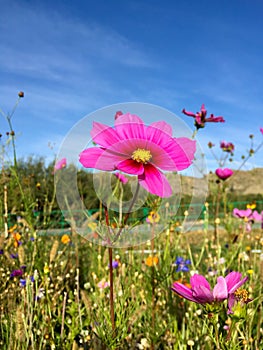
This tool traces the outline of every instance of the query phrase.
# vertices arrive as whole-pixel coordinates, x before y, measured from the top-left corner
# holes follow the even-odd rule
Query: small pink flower
[[[231,153],[233,152],[235,147],[233,143],[229,142],[222,141],[220,144],[220,147],[223,151]]]
[[[247,221],[251,221],[249,220],[256,221],[261,221],[263,216],[263,210],[260,215],[256,210],[252,211],[253,210],[249,208],[244,210],[239,210],[238,208],[234,208],[233,211],[233,216],[235,216],[235,217],[244,219]]]
[[[192,163],[196,149],[195,141],[183,137],[175,139],[172,135],[172,127],[164,121],[155,122],[147,126],[138,116],[127,113],[116,117],[114,128],[100,123],[94,122],[91,132],[92,140],[100,147],[94,147],[88,148],[81,152],[79,160],[82,165],[87,168],[92,168],[105,171],[111,171],[118,170],[131,175],[137,175],[139,184],[149,192],[161,197],[168,197],[172,195],[172,189],[166,177],[162,171],[178,171],[188,168]]]
[[[114,174],[118,180],[124,184],[126,184],[128,181],[128,179],[122,174],[118,172],[116,173],[114,173]]]
[[[215,172],[219,179],[224,180],[225,180],[233,175],[233,171],[231,169],[227,168],[217,168]]]
[[[246,224],[246,231],[249,232],[250,232],[252,228],[252,223],[253,225],[254,221],[261,221],[263,224],[263,211],[260,213],[258,213],[255,209],[253,212],[251,208],[249,208],[245,210],[239,210],[238,208],[234,208],[233,211],[233,216],[244,220]]]
[[[67,162],[66,158],[62,158],[61,160],[57,161],[54,167],[54,171],[57,171],[65,167],[66,167],[67,163]]]
[[[97,286],[101,289],[105,289],[105,288],[109,287],[109,283],[107,281],[103,280],[99,281],[101,282],[98,282]]]
[[[207,111],[204,104],[202,104],[200,111],[200,112],[195,113],[187,111],[184,109],[181,111],[186,115],[195,118],[195,125],[197,129],[202,128],[204,127],[206,122],[217,122],[215,123],[221,122],[225,122],[224,118],[222,116],[216,117],[215,118],[213,114],[211,114],[209,118],[205,117],[207,116]]]

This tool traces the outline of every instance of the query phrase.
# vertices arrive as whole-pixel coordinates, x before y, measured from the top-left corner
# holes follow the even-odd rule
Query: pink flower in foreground
[[[129,181],[128,180],[123,174],[119,173],[114,173],[114,174],[118,180],[124,184],[125,184]]]
[[[171,289],[178,294],[186,299],[194,302],[200,304],[210,304],[219,303],[229,298],[232,294],[236,292],[238,288],[244,284],[247,281],[248,277],[241,279],[242,275],[241,273],[232,271],[225,277],[219,276],[217,279],[217,283],[212,291],[210,285],[206,278],[198,274],[194,274],[190,279],[190,288],[187,286],[178,282],[174,283]]]
[[[225,122],[224,118],[222,116],[214,117],[214,115],[212,113],[209,118],[205,117],[207,116],[207,111],[204,104],[202,104],[200,111],[200,112],[195,113],[187,111],[184,109],[181,111],[186,115],[195,118],[195,125],[197,129],[202,128],[204,127],[206,122]]]
[[[65,167],[66,167],[67,163],[67,162],[66,158],[63,158],[57,162],[56,163],[54,167],[54,171],[60,170],[61,169]]]
[[[80,153],[80,163],[87,168],[92,168],[105,171],[112,171],[117,170],[132,175],[137,175],[139,184],[151,193],[163,197],[169,197],[172,193],[171,187],[167,179],[161,170],[166,171],[177,171],[185,169],[190,166],[193,160],[196,147],[195,141],[185,138],[173,138],[172,133],[172,127],[164,121],[155,122],[147,127],[139,116],[128,113],[119,116],[115,121],[114,128],[97,122],[93,122],[93,128],[91,131],[92,140],[101,147],[93,147],[86,149]]]
[[[233,175],[233,171],[231,169],[227,168],[220,168],[216,169],[215,173],[219,179],[224,180],[225,180]]]

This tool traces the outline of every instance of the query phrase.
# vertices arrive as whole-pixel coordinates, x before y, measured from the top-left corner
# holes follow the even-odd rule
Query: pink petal
[[[173,171],[177,171],[182,170],[190,166],[194,158],[196,147],[196,142],[192,140],[185,138],[169,138],[164,145],[159,145],[152,143],[148,145],[153,157],[152,156],[151,163],[163,170]]]
[[[204,276],[197,274],[193,274],[195,275],[191,276],[190,281],[190,285],[191,283],[192,288],[197,287],[199,287],[201,285],[205,286],[206,288],[210,290],[211,288],[209,283]]]
[[[241,280],[242,274],[239,272],[237,272],[233,271],[229,273],[225,278],[226,284],[227,282],[227,287],[228,291]]]
[[[252,215],[252,218],[256,221],[261,221],[262,219],[262,215],[260,214],[255,210]]]
[[[115,129],[118,135],[121,140],[132,139],[145,139],[146,131],[147,127],[144,124],[141,118],[140,119],[137,115],[133,115],[129,113],[127,113],[118,117],[115,121]]]
[[[144,173],[144,167],[142,163],[139,163],[135,161],[132,159],[126,159],[117,164],[117,169],[128,174],[135,175],[140,175]]]
[[[178,294],[186,299],[191,301],[196,302],[196,299],[193,297],[191,289],[184,285],[180,283],[176,282],[173,285],[173,287],[171,289]]]
[[[219,301],[227,299],[228,295],[228,292],[227,285],[226,281],[224,277],[221,276],[217,278],[217,283],[214,288],[213,291],[213,293],[214,299]]]
[[[205,117],[207,113],[207,111],[204,104],[203,103],[200,109],[201,112]]]
[[[130,113],[124,113],[126,114],[119,115],[119,116],[115,121],[115,126],[120,125],[118,124],[129,123],[133,123],[144,124],[143,120],[139,117]]]
[[[188,116],[194,117],[195,118],[196,117],[196,113],[190,112],[191,111],[187,111],[184,109],[183,108],[182,113],[183,113]]]
[[[108,152],[103,149],[96,147],[92,147],[94,148],[90,148],[86,149],[80,153],[79,160],[82,165],[87,168],[92,168],[100,170],[109,171],[115,170],[115,164],[119,162],[123,159],[114,154],[112,154]]]
[[[231,314],[233,313],[232,309],[236,301],[234,294],[231,294],[228,299],[228,309],[227,314]]]
[[[239,288],[248,280],[248,276],[247,276],[240,281],[234,285],[232,287],[229,291],[229,294],[232,294],[233,293]]]
[[[203,304],[204,303],[211,303],[214,299],[212,292],[210,291],[210,287],[209,289],[203,285],[199,285],[201,286],[197,286],[193,288],[192,287],[193,292],[193,296],[198,302]]]
[[[245,217],[247,218],[251,216],[252,214],[252,210],[249,208],[245,210],[240,210],[236,208],[234,208],[233,211],[233,215],[236,217],[241,218],[245,218]]]
[[[172,190],[170,185],[168,181],[164,175],[156,168],[153,165],[149,163],[144,165],[144,174],[138,176],[138,178],[139,184],[149,192],[163,198],[164,197],[168,197],[172,195]]]
[[[131,140],[135,139],[142,140],[146,140],[146,132],[147,128],[144,124],[136,123],[119,123],[119,124],[115,126],[116,131],[120,139],[125,140]],[[122,119],[122,116],[117,119]]]
[[[165,133],[170,137],[172,137],[172,129],[171,125],[167,123],[164,121],[160,121],[156,122],[152,123],[151,122],[150,127],[156,128],[154,129],[158,129]]]
[[[98,122],[93,122],[93,128],[91,131],[92,140],[97,144],[101,146],[106,148],[113,144],[114,143],[118,143],[116,142],[120,141],[118,136],[116,132],[113,128]]]

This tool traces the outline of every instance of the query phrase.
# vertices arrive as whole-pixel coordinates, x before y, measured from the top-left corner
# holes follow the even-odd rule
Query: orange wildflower
[[[159,260],[158,256],[151,256],[147,257],[147,258],[145,262],[146,265],[150,267],[155,266],[158,264]]]
[[[66,234],[65,234],[61,237],[61,241],[63,244],[67,244],[71,241],[69,236]]]

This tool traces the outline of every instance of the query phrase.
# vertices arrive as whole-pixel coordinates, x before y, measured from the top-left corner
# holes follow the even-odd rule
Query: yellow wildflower
[[[151,211],[148,216],[146,220],[149,223],[158,223],[160,220],[160,216],[157,212],[153,211]]]
[[[45,263],[44,270],[44,274],[48,274],[50,272],[49,267],[47,264],[48,263]]]
[[[256,204],[254,201],[253,203],[247,204],[246,208],[247,206],[247,209],[251,209],[252,210],[256,208]]]

